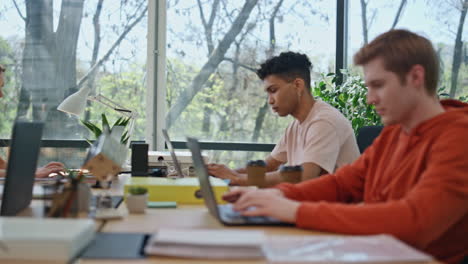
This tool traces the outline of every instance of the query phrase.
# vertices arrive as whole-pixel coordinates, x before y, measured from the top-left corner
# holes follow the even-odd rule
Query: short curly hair
[[[256,72],[259,78],[262,80],[271,75],[275,75],[287,81],[291,81],[296,78],[300,78],[304,80],[306,87],[310,89],[311,78],[310,77],[310,72],[313,66],[308,57],[304,54],[293,52],[284,52],[277,56],[273,57],[269,59],[260,65],[260,69]]]

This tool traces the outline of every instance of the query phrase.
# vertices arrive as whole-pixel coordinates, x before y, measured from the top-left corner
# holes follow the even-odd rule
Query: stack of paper
[[[158,255],[191,258],[235,259],[255,259],[264,257],[262,246],[265,240],[264,232],[260,231],[221,230],[191,229],[180,229],[176,230],[162,229],[152,236],[145,249],[146,255]]]
[[[10,217],[0,217],[0,263],[7,263],[11,260],[43,261],[49,263],[69,263],[71,259],[75,258],[90,242],[94,238],[95,232],[95,226],[93,221],[89,219],[44,219],[32,218]]]
[[[387,235],[361,236],[324,236],[270,236],[265,248],[266,255],[269,263],[289,263],[293,264],[308,263],[382,263],[427,263],[433,260],[431,257],[410,247],[396,239]]]

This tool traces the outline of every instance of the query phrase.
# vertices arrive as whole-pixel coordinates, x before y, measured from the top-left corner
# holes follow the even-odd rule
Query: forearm
[[[339,199],[336,184],[337,186],[336,180],[333,175],[326,175],[321,177],[296,184],[286,183],[282,183],[274,187],[281,190],[286,197],[293,200],[302,201],[322,201],[339,202]]]
[[[275,171],[271,172],[267,172],[265,176],[265,178],[266,186],[271,187],[276,185],[282,182],[282,180],[279,171]]]
[[[275,172],[267,172],[265,175],[265,184],[267,187],[271,187],[281,182],[281,178],[279,172],[277,171],[273,171]],[[231,184],[234,185],[247,186],[248,184],[248,175],[243,173],[238,173],[236,178],[231,180]]]
[[[247,172],[246,168],[244,167],[236,169],[234,171],[240,174],[246,174]]]
[[[5,177],[6,175],[6,170],[4,169],[0,169],[0,177]]]

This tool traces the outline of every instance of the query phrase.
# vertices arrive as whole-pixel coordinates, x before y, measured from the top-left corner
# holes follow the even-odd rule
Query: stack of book
[[[189,229],[162,229],[153,235],[145,247],[145,253],[148,255],[157,255],[188,258],[219,259],[253,259],[264,258],[263,247],[265,241],[265,237],[262,231],[223,230]]]

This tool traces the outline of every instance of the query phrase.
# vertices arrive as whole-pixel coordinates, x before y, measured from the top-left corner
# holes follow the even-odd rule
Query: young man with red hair
[[[234,208],[246,215],[264,215],[295,223],[298,227],[345,234],[390,234],[413,246],[430,254],[439,260],[449,263],[459,263],[468,253],[468,104],[453,100],[439,100],[436,93],[438,80],[439,64],[436,54],[429,40],[406,30],[392,30],[381,35],[358,51],[354,57],[355,64],[363,66],[365,82],[368,88],[367,101],[375,107],[385,126],[381,134],[357,161],[330,174],[298,184],[281,184],[272,189],[253,190],[238,188],[225,195],[225,199],[235,203]]]

